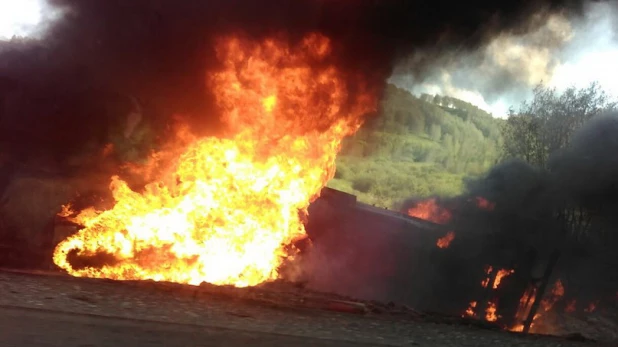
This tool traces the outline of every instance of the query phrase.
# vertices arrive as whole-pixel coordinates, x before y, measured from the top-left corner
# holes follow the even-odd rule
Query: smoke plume
[[[18,151],[21,158],[35,154],[50,153],[59,160],[93,142],[100,144],[106,133],[120,121],[118,116],[132,111],[132,100],[140,100],[146,118],[167,119],[173,114],[190,115],[195,129],[212,133],[218,128],[217,113],[204,81],[205,72],[217,66],[212,42],[218,35],[236,33],[257,38],[272,35],[284,36],[293,41],[312,31],[321,31],[335,42],[334,62],[352,76],[361,75],[378,94],[396,61],[422,49],[472,51],[504,33],[523,33],[538,28],[542,20],[556,12],[581,13],[582,4],[575,1],[521,1],[495,2],[477,1],[461,3],[434,2],[430,5],[414,1],[329,0],[273,1],[238,0],[219,2],[120,0],[99,1],[49,0],[50,5],[61,14],[38,40],[16,40],[0,43],[0,135],[3,151]],[[414,69],[423,72],[435,63],[430,56],[415,62]]]
[[[504,281],[495,293],[495,302],[499,302],[498,311],[507,327],[511,324],[526,288],[542,277],[546,267],[552,257],[558,253],[559,259],[552,273],[551,284],[559,278],[566,289],[561,304],[571,300],[575,302],[612,302],[618,289],[618,279],[615,275],[618,265],[615,249],[618,245],[618,237],[614,231],[618,226],[615,212],[618,207],[618,163],[614,154],[618,146],[615,134],[618,130],[618,114],[612,113],[594,117],[574,134],[571,142],[566,148],[550,155],[548,169],[538,169],[520,160],[511,160],[495,166],[483,178],[470,182],[463,196],[440,200],[440,205],[450,209],[453,217],[448,227],[454,230],[455,238],[444,254],[431,261],[439,277],[422,277],[433,291],[418,300],[424,305],[455,313],[463,310],[467,302],[484,297],[483,288],[478,285],[486,276],[483,269],[490,265],[496,268],[514,270]],[[492,208],[488,209],[473,203],[479,197],[491,202]],[[464,294],[449,296],[448,291],[455,283]],[[414,206],[415,200],[409,200],[404,210]]]

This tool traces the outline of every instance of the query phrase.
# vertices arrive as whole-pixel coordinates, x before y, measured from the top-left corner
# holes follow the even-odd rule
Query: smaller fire
[[[408,209],[408,215],[412,217],[423,219],[429,221],[440,224],[446,224],[451,220],[452,216],[451,212],[449,210],[438,205],[435,198],[417,203],[415,206]]]
[[[540,304],[544,312],[545,312],[549,311],[558,300],[560,300],[564,294],[564,287],[560,279],[558,279],[554,285],[552,289],[551,293],[548,298],[542,300]]]
[[[436,244],[440,249],[448,248],[450,244],[453,240],[455,237],[455,235],[453,231],[449,231],[445,236],[438,239]]]
[[[487,306],[486,311],[485,319],[490,322],[494,322],[497,321],[500,316],[496,314],[496,304],[493,302],[489,301]]]
[[[59,217],[63,217],[66,218],[70,216],[74,213],[71,203],[67,203],[69,204],[63,205],[61,207],[61,211],[57,214]]]
[[[554,305],[558,301],[563,297],[565,290],[561,280],[559,278],[553,286],[550,294],[540,302],[540,306],[539,308],[540,312],[536,313],[530,326],[531,330],[534,326],[534,322],[538,320],[542,315],[550,310]],[[523,321],[526,319],[529,311],[534,302],[534,297],[536,294],[536,288],[531,288],[525,292],[520,299],[520,305],[516,316],[518,320]],[[518,324],[509,330],[519,332],[523,331],[523,324]],[[572,305],[576,305],[574,301]]]
[[[528,312],[533,302],[534,297],[536,294],[536,287],[531,287],[527,290],[526,290],[520,299],[519,303],[519,307],[515,317],[519,321],[524,321],[527,317]],[[512,331],[517,332],[522,332],[525,325],[519,323],[509,329]],[[538,313],[536,314],[533,320],[539,317]],[[535,324],[531,323],[531,328]]]
[[[476,305],[477,307],[477,302],[475,301],[471,301],[473,302],[470,302],[469,306],[466,310],[464,316],[467,316],[472,317],[476,316],[475,311]]]
[[[488,285],[490,280],[490,275],[493,271],[493,267],[488,265],[485,269],[485,272],[488,277],[481,281],[481,285],[483,288],[487,288]]]
[[[488,200],[482,197],[478,197],[478,196],[475,198],[477,207],[478,207],[485,210],[492,211],[495,207],[495,203],[491,202]]]
[[[576,310],[576,300],[570,300],[567,304],[565,308],[565,312],[570,313],[575,312]]]
[[[507,276],[515,272],[515,270],[512,270],[500,269],[496,275],[496,277],[493,285],[493,289],[497,289],[498,288],[500,284],[502,279]]]
[[[583,310],[588,313],[591,313],[595,311],[597,306],[598,302],[593,302],[589,303],[588,307],[587,307]]]

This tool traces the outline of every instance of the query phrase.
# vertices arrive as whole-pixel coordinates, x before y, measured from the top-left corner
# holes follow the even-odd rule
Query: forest
[[[461,193],[466,179],[480,176],[500,159],[503,145],[502,129],[505,122],[466,102],[445,96],[422,95],[418,97],[393,85],[387,85],[378,115],[371,119],[353,136],[346,139],[337,160],[337,173],[328,186],[357,195],[361,201],[385,208],[398,208],[402,201],[411,196],[424,197],[433,195],[453,196]]]

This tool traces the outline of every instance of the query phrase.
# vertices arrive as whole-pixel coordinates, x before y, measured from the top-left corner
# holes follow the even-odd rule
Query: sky
[[[446,95],[467,101],[501,118],[506,117],[510,106],[516,107],[523,101],[531,98],[533,88],[540,83],[553,87],[560,91],[572,86],[583,88],[596,81],[611,96],[618,98],[618,14],[616,2],[588,4],[584,18],[579,19],[567,18],[561,15],[554,15],[540,28],[523,36],[515,36],[507,34],[500,35],[487,45],[476,52],[459,54],[452,52],[443,56],[434,69],[422,80],[416,79],[408,72],[409,62],[401,63],[389,81],[418,95],[422,93]]]
[[[41,0],[0,0],[0,40],[7,40],[14,36],[28,36],[35,33],[44,16],[45,3]]]
[[[522,36],[504,34],[497,37],[487,45],[475,52],[468,53],[448,52],[438,59],[433,69],[421,80],[415,79],[409,71],[415,57],[398,65],[389,81],[418,95],[422,93],[446,95],[467,101],[491,113],[496,117],[506,117],[509,106],[517,106],[523,101],[530,98],[535,85],[542,83],[562,90],[571,86],[584,87],[596,80],[609,95],[618,97],[618,23],[616,6],[615,2],[590,4],[583,19],[575,19],[556,14],[537,30]],[[53,11],[44,0],[0,0],[0,40],[8,40],[15,35],[35,38],[43,32],[46,26],[58,17],[58,11]]]

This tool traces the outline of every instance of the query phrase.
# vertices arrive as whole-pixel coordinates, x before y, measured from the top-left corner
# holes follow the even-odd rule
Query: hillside
[[[389,84],[382,100],[378,116],[370,120],[352,137],[345,140],[341,153],[337,160],[337,174],[328,186],[355,194],[362,201],[384,207],[395,208],[403,200],[410,197],[424,197],[432,195],[452,196],[461,192],[465,178],[480,175],[497,161],[501,146],[501,121],[470,104],[454,98],[424,95],[417,97],[402,89]]]

